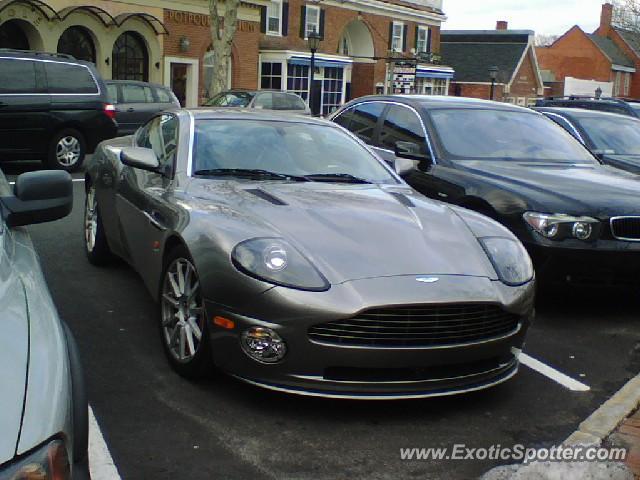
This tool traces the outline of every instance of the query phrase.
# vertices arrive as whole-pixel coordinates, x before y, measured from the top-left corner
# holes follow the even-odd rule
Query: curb
[[[628,382],[608,400],[579,425],[578,429],[569,436],[563,443],[563,445],[600,445],[604,439],[612,433],[624,419],[628,417],[640,404],[640,374]]]

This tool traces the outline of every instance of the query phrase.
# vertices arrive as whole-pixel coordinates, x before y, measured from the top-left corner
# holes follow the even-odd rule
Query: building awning
[[[416,76],[418,78],[450,79],[452,79],[455,73],[455,71],[450,67],[446,67],[427,65],[417,65]]]
[[[315,61],[315,66],[320,67],[332,67],[343,68],[353,63],[349,60],[333,59],[320,56],[316,56]],[[293,56],[288,59],[288,63],[294,65],[301,65],[310,66],[310,57],[302,56]]]
[[[58,13],[50,6],[44,2],[40,0],[0,0],[0,11],[4,10],[10,6],[16,4],[22,4],[26,5],[30,7],[35,11],[37,11],[41,14],[48,20],[55,18],[60,19]]]

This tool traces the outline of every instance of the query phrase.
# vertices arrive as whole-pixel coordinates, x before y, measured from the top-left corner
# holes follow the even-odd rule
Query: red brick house
[[[540,73],[533,41],[535,32],[527,30],[509,30],[506,22],[498,22],[496,30],[479,31],[467,30],[441,32],[441,49],[443,61],[456,71],[450,87],[450,95],[489,99],[492,83],[489,72],[492,67],[498,67],[497,77],[494,86],[494,99],[520,105],[532,105],[543,92],[544,85]]]
[[[640,64],[640,58],[635,55],[618,30],[611,26],[612,4],[604,4],[600,28],[591,34],[585,32],[577,25],[568,30],[551,45],[546,47],[538,47],[536,50],[541,69],[551,78],[547,85],[551,88],[551,94],[558,95],[576,93],[567,91],[565,84],[566,78],[594,81],[593,85],[602,84],[609,84],[612,96],[621,97],[633,95],[632,80],[636,72],[636,63]],[[637,87],[640,95],[640,82]],[[637,44],[640,46],[640,37]]]

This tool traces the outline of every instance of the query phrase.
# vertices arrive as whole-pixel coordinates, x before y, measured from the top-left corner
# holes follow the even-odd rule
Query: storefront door
[[[188,69],[188,64],[175,63],[171,63],[171,83],[170,85],[172,90],[178,99],[182,107],[186,107],[187,93]]]
[[[171,88],[183,107],[191,108],[199,106],[199,63],[197,59],[174,57],[165,57],[165,85]]]

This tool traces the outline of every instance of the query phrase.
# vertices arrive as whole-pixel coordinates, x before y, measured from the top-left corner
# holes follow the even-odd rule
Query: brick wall
[[[456,96],[490,100],[490,92],[491,86],[488,84],[461,84],[451,83],[449,94],[453,96]],[[495,85],[494,94],[494,101],[503,101],[505,97],[504,90],[504,85],[499,84]]]
[[[516,97],[535,98],[538,96],[538,82],[536,77],[536,73],[532,59],[530,54],[527,54],[519,70],[514,77],[508,96]]]

